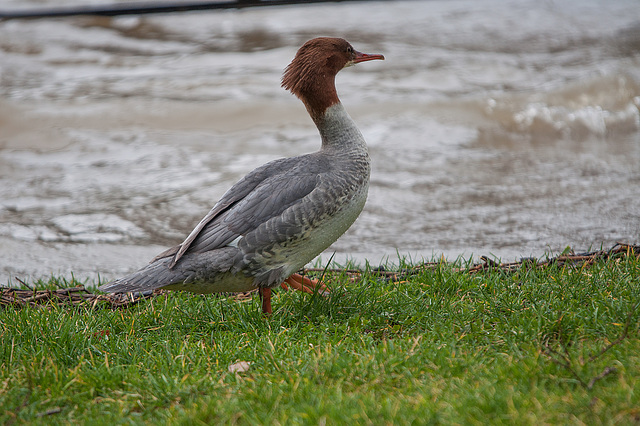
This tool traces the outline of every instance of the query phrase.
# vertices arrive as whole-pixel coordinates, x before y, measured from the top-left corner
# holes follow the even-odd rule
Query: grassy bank
[[[438,423],[631,423],[640,421],[640,341],[638,337],[640,314],[640,262],[636,257],[623,255],[589,265],[536,268],[524,265],[513,271],[495,270],[470,273],[461,264],[442,264],[397,281],[366,272],[352,283],[346,275],[334,275],[327,281],[333,290],[329,298],[279,291],[274,297],[274,313],[269,319],[261,316],[258,298],[241,303],[231,298],[174,293],[153,298],[126,309],[71,307],[52,303],[43,307],[5,307],[0,310],[0,422],[7,425],[27,422],[130,423],[324,423],[350,422],[379,424]]]

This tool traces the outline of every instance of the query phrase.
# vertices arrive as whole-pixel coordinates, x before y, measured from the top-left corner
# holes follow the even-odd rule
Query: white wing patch
[[[245,237],[242,235],[240,235],[232,241],[227,244],[226,246],[231,247],[233,247],[237,248],[239,241]]]

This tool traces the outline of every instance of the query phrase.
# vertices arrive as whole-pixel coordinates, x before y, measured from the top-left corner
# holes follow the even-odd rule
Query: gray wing
[[[312,155],[276,160],[254,170],[234,185],[199,223],[182,244],[161,254],[158,258],[174,255],[169,267],[173,267],[185,253],[201,253],[227,246],[239,237],[253,230],[271,219],[280,215],[288,208],[301,201],[316,188],[320,180],[321,167],[317,162],[312,161]],[[277,234],[272,237],[278,239]]]

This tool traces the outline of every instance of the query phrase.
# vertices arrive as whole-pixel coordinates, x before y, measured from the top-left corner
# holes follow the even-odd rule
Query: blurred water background
[[[90,280],[109,279],[141,267],[166,247],[180,243],[226,189],[247,172],[269,160],[317,150],[320,140],[301,103],[279,87],[281,73],[303,41],[322,35],[346,37],[359,51],[384,54],[388,60],[365,63],[339,73],[337,81],[339,96],[369,142],[373,162],[372,183],[367,206],[356,224],[321,257],[376,264],[408,255],[412,260],[492,255],[507,261],[561,251],[569,246],[578,251],[608,247],[617,241],[640,242],[640,7],[637,0],[494,1],[444,0],[348,3],[109,18],[86,17],[0,21],[0,283],[58,275]],[[97,0],[1,0],[0,10],[104,3]]]

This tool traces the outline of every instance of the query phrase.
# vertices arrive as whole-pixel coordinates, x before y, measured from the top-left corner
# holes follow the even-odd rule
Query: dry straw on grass
[[[152,292],[119,294],[99,294],[93,293],[82,285],[74,287],[42,290],[31,288],[27,283],[18,279],[21,284],[28,289],[18,288],[0,287],[0,307],[13,305],[19,307],[55,304],[65,306],[99,308],[105,307],[113,309],[126,308],[135,304],[142,300],[154,297],[167,291],[157,290]],[[524,266],[532,268],[546,268],[552,266],[588,267],[598,261],[604,261],[613,257],[624,256],[640,257],[640,245],[618,243],[610,249],[577,254],[571,253],[541,260],[534,258],[524,258],[517,262],[505,263],[498,263],[485,256],[481,257],[482,263],[459,269],[473,274],[485,271],[498,271],[513,272]],[[383,268],[378,268],[372,271],[373,275],[392,281],[400,281],[425,270],[434,269],[441,266],[444,262],[424,262],[410,268],[406,268],[399,271],[387,271]],[[322,274],[323,278],[336,274],[346,274],[351,281],[358,280],[364,271],[357,269],[335,269],[307,268],[300,272],[304,274]],[[235,294],[237,300],[247,300],[254,291]]]

